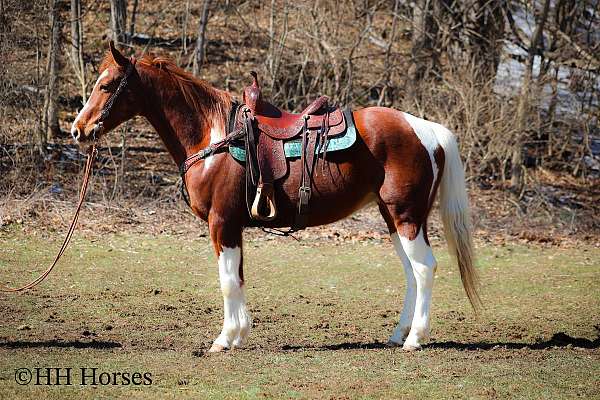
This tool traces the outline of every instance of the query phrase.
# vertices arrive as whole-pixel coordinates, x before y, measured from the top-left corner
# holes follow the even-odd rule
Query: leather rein
[[[89,148],[87,152],[87,158],[78,204],[71,223],[63,243],[52,264],[40,275],[35,279],[27,284],[15,288],[2,285],[0,289],[1,292],[21,292],[33,288],[39,284],[48,276],[64,253],[73,235],[78,218],[84,201],[88,186],[90,177],[92,172],[92,168],[97,152],[95,141]]]
[[[106,119],[116,100],[119,95],[124,89],[131,74],[135,68],[135,59],[132,58],[123,77],[118,86],[102,109],[100,117],[92,132],[93,138],[92,144],[87,151],[87,158],[84,170],[84,174],[81,188],[78,203],[69,228],[61,247],[56,256],[52,264],[40,275],[35,279],[24,285],[16,288],[8,287],[4,285],[0,286],[0,292],[21,292],[33,288],[42,282],[52,271],[66,250],[74,233],[81,209],[84,202],[93,168],[93,164],[98,152],[96,146],[97,136],[103,133],[104,129],[103,123]]]

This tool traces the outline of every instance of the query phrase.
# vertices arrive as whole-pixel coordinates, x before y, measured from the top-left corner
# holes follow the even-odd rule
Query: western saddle
[[[250,217],[256,221],[272,221],[277,215],[275,200],[274,182],[288,174],[288,165],[285,149],[289,143],[300,150],[287,158],[299,157],[302,168],[299,191],[298,210],[291,232],[305,228],[309,202],[312,190],[314,166],[320,155],[325,166],[327,149],[330,139],[342,138],[352,120],[351,113],[330,105],[328,97],[321,96],[298,114],[289,113],[281,110],[272,104],[262,99],[261,92],[256,72],[251,72],[253,83],[245,89],[243,95],[244,104],[234,103],[230,112],[227,136],[185,159],[180,166],[180,174],[182,178],[182,192],[184,200],[190,205],[186,192],[185,176],[187,171],[197,162],[221,151],[225,151],[232,146],[236,147],[243,146],[245,151],[246,187],[246,204]]]
[[[256,72],[251,72],[253,83],[245,89],[243,95],[244,106],[236,119],[237,124],[243,124],[245,131],[246,169],[246,199],[249,213],[252,218],[259,221],[270,221],[276,218],[277,212],[274,196],[274,182],[288,174],[288,165],[284,149],[284,142],[292,140],[300,140],[301,146],[300,156],[302,171],[299,193],[298,210],[293,230],[306,228],[306,219],[311,192],[314,167],[320,153],[325,163],[328,140],[332,137],[345,133],[346,123],[342,109],[330,106],[328,96],[322,96],[314,101],[300,113],[296,114],[283,111],[263,99]],[[255,191],[254,200],[250,203],[251,195]]]

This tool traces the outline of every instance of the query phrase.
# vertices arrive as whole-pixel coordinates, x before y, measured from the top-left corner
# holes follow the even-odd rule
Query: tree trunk
[[[59,66],[58,53],[60,50],[61,29],[59,9],[59,0],[52,0],[51,9],[49,13],[51,30],[50,39],[48,48],[47,65],[47,85],[44,102],[45,117],[44,126],[47,140],[60,135],[60,128],[58,119],[57,84],[57,78],[59,70]]]
[[[111,10],[111,27],[114,43],[121,43],[125,44],[128,43],[128,36],[126,31],[127,11],[127,0],[110,0]]]
[[[138,0],[134,0],[132,12],[130,20],[129,35],[129,40],[131,41],[135,33],[135,27],[137,12],[138,4]]]
[[[184,16],[182,24],[182,51],[183,55],[187,55],[188,51],[187,47],[188,35],[188,30],[187,32],[189,18],[190,14],[190,0],[186,0]]]
[[[40,104],[42,99],[38,98],[41,96],[36,96],[34,105],[36,110],[38,110],[36,114],[36,124],[33,137],[34,146],[34,150],[41,155],[44,155],[46,150],[46,124],[45,126],[46,118],[45,95],[43,99],[44,103]],[[38,93],[39,93],[42,87],[42,70],[41,63],[42,47],[40,37],[40,29],[37,18],[34,25],[35,37],[35,53],[36,57],[35,78],[35,86]],[[43,112],[38,112],[43,107]]]
[[[0,31],[4,31],[6,23],[5,10],[4,0],[0,0]]]
[[[475,60],[480,60],[484,79],[489,81],[495,78],[502,51],[502,41],[504,38],[505,28],[505,23],[503,10],[506,5],[506,0],[495,1],[483,0],[477,0],[473,8],[474,17],[472,29],[474,33],[471,35],[471,52]]]
[[[206,48],[205,36],[209,15],[210,0],[205,0],[203,6],[202,13],[199,25],[198,32],[198,36],[194,53],[194,58],[193,67],[192,71],[194,75],[198,74],[204,62],[205,56],[205,46]]]
[[[512,151],[512,158],[511,181],[510,185],[512,190],[516,192],[520,192],[523,186],[523,151],[526,127],[530,104],[530,90],[532,78],[534,58],[538,51],[538,45],[543,34],[544,27],[548,14],[551,0],[545,0],[542,12],[536,28],[531,37],[526,64],[525,72],[522,84],[517,111],[517,136],[514,143]]]
[[[378,98],[377,106],[382,106],[386,99],[386,97],[392,97],[388,94],[391,81],[391,77],[392,67],[390,63],[391,50],[396,38],[397,19],[399,7],[399,0],[395,0],[394,4],[393,13],[391,32],[388,43],[386,45],[384,65],[384,85],[380,93],[379,100]],[[389,103],[393,102],[393,98],[391,102]]]
[[[83,58],[83,33],[81,17],[81,0],[71,0],[71,62],[80,85],[82,100],[82,104],[85,104],[87,97],[87,87],[85,75],[85,66]]]
[[[437,55],[435,50],[438,31],[437,22],[435,16],[438,1],[434,0],[417,0],[413,9],[411,48],[412,65],[409,71],[409,96],[414,99],[418,100],[419,96],[419,87],[422,81],[428,78],[432,71],[437,69],[438,65]]]

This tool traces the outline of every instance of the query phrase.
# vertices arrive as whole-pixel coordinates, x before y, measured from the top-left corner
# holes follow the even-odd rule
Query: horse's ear
[[[109,49],[112,57],[116,64],[122,67],[124,67],[128,65],[129,61],[123,54],[119,52],[119,50],[115,48],[114,42],[110,39],[109,45]]]

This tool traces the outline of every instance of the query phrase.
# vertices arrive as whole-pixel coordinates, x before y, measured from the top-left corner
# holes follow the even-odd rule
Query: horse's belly
[[[316,163],[312,175],[311,196],[309,201],[307,222],[308,226],[316,226],[331,223],[346,217],[369,203],[377,200],[377,192],[383,181],[383,169],[374,160],[370,152],[362,142],[358,142],[351,149],[339,152],[328,153],[324,163],[320,157]],[[294,221],[298,208],[299,189],[301,185],[301,178],[302,172],[300,160],[290,160],[288,175],[276,183],[276,203],[279,217],[268,226],[290,226]],[[310,182],[307,175],[306,182]]]

